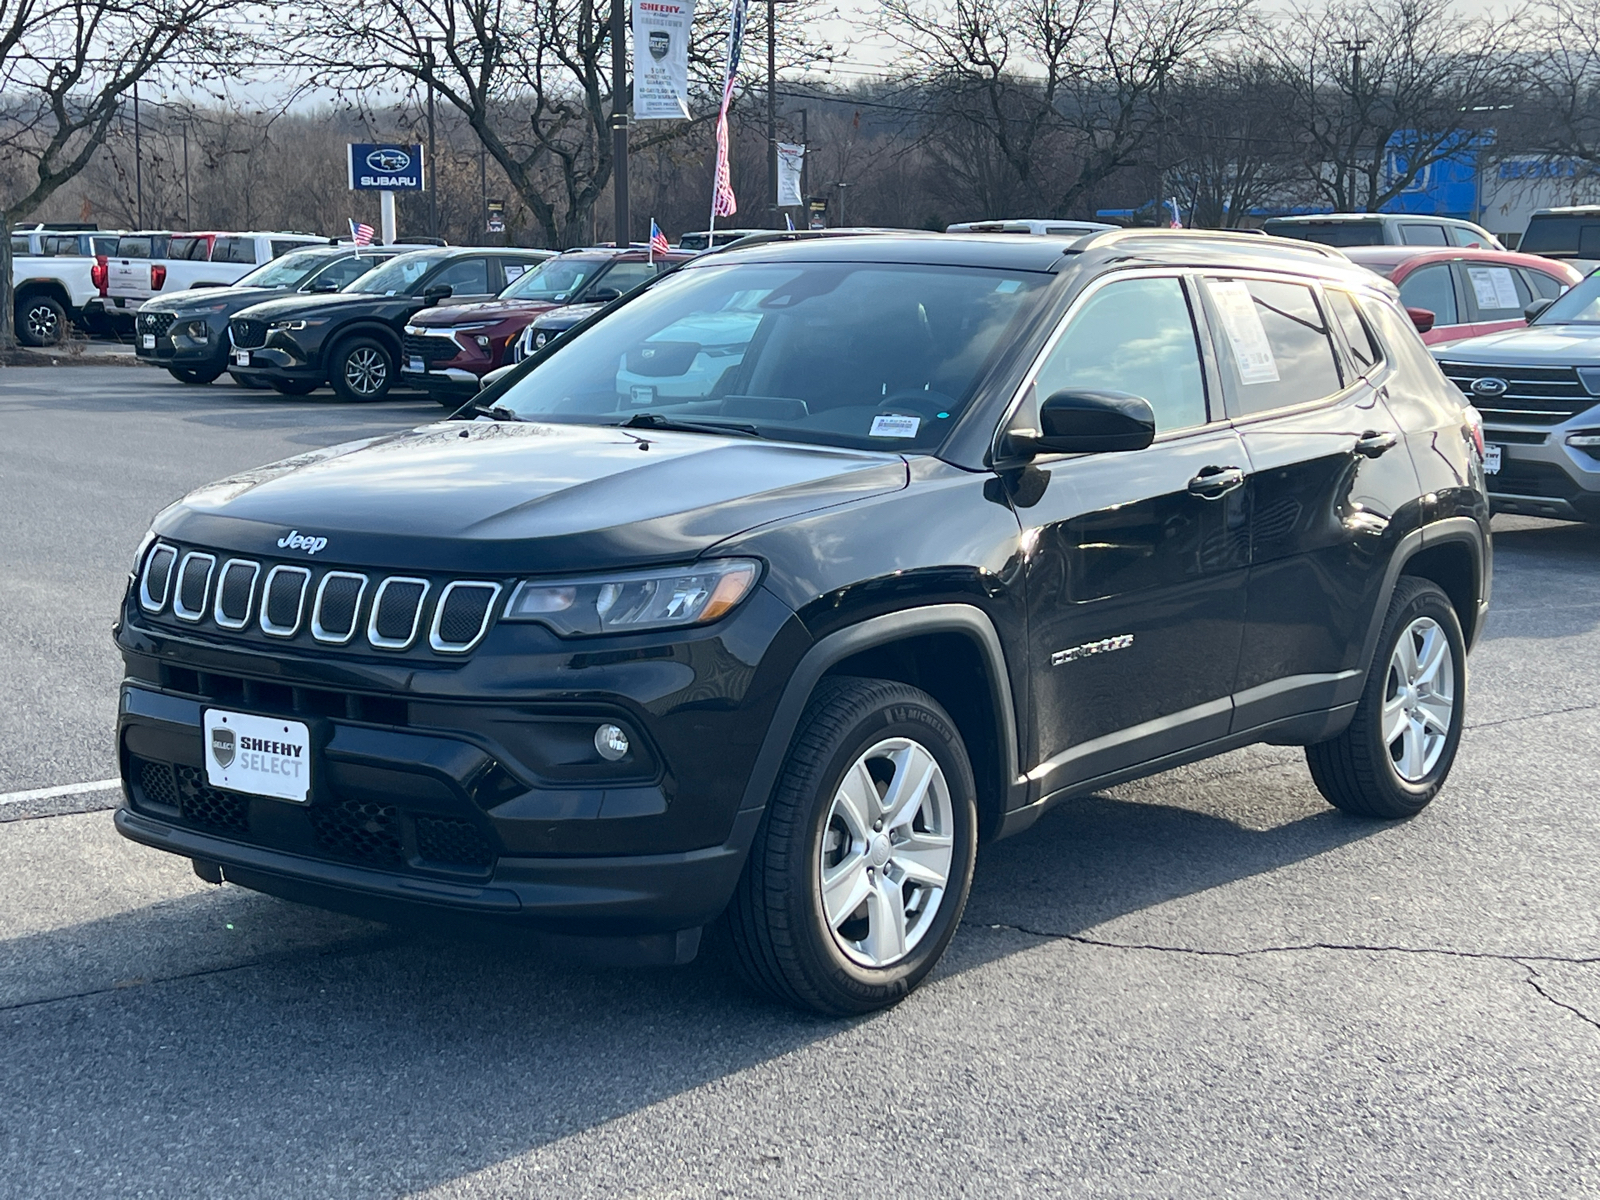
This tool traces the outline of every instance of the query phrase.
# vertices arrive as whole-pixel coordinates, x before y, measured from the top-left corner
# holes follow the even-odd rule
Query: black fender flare
[[[960,602],[927,605],[869,618],[819,639],[801,658],[784,689],[755,760],[735,820],[728,846],[747,852],[805,708],[817,684],[831,667],[855,654],[913,636],[934,633],[957,633],[971,638],[982,657],[999,728],[1005,785],[1005,806],[1008,810],[1024,802],[1027,783],[1020,775],[1016,711],[1002,645],[991,619],[978,607]]]

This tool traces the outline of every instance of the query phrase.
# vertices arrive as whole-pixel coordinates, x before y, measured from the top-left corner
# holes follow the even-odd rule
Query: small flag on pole
[[[369,225],[350,219],[349,224],[353,242],[358,247],[370,246],[374,240],[375,234],[374,228]]]
[[[653,263],[654,255],[658,253],[667,254],[671,248],[666,237],[657,224],[653,217],[650,224],[649,255],[649,261]]]
[[[794,233],[795,229],[791,214],[785,213],[786,230]]]
[[[1170,228],[1177,229],[1183,228],[1179,207],[1176,198],[1169,198],[1167,205],[1171,211]]]

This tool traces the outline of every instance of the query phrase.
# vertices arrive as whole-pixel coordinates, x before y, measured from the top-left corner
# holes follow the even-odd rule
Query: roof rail
[[[933,231],[898,228],[847,227],[816,230],[774,230],[745,236],[735,241],[703,251],[701,256],[721,253],[737,248],[741,249],[759,245],[780,242],[810,240],[838,237],[898,235],[932,235]]]
[[[1159,239],[1163,241],[1178,241],[1195,245],[1235,246],[1243,249],[1348,261],[1345,255],[1337,248],[1304,240],[1252,233],[1248,234],[1225,230],[1164,229],[1157,227],[1129,227],[1121,229],[1090,234],[1071,243],[1063,253],[1077,253],[1141,239]]]

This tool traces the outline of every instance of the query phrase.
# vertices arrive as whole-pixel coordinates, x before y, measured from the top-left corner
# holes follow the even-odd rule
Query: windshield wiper
[[[618,424],[622,428],[644,428],[661,430],[723,434],[732,434],[759,438],[763,436],[755,426],[744,423],[701,422],[677,420],[652,412],[636,413],[626,421]]]

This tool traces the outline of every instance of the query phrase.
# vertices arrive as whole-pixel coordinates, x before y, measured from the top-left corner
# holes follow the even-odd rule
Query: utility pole
[[[1360,69],[1362,52],[1372,41],[1358,36],[1352,39],[1341,39],[1336,43],[1349,52],[1352,61],[1350,94],[1351,102],[1350,158],[1354,160],[1358,151],[1359,128],[1361,107],[1360,88],[1361,84]],[[1350,189],[1347,195],[1350,210],[1355,211],[1354,179],[1355,171],[1353,160],[1350,170]]]
[[[142,146],[139,91],[137,82],[133,86],[133,101],[135,153],[136,201],[136,224],[139,229],[144,229],[144,218],[142,184]]]
[[[488,228],[488,213],[486,167],[486,149],[480,137],[480,187],[481,223],[486,237]]]
[[[190,129],[189,114],[186,114],[183,124],[183,154],[185,193],[185,230],[193,230],[189,154],[189,137]]]
[[[809,226],[809,200],[810,194],[808,186],[810,154],[808,136],[808,108],[799,109],[801,121],[801,143],[806,149],[801,161],[801,196],[803,203],[802,220]]]
[[[426,41],[427,66],[428,72],[427,118],[428,139],[425,169],[427,177],[428,207],[429,216],[428,225],[430,237],[438,237],[438,227],[436,193],[437,189],[435,161],[435,89],[433,83],[435,73],[433,36],[427,36]]]
[[[776,129],[775,50],[775,24],[776,0],[767,0],[767,126],[768,160],[769,222],[775,229],[778,225],[778,188],[779,170]]]
[[[851,185],[842,181],[837,181],[834,185],[839,191],[840,204],[839,209],[839,228],[847,227],[846,215],[845,190]]]
[[[613,103],[611,119],[613,134],[613,182],[615,209],[615,245],[620,248],[628,246],[631,240],[631,227],[628,188],[627,43],[627,6],[623,0],[612,0],[611,9],[612,64],[613,70]]]

